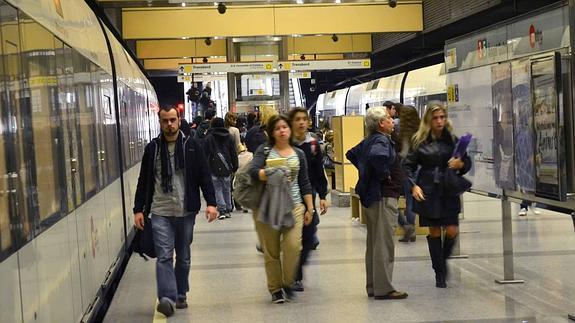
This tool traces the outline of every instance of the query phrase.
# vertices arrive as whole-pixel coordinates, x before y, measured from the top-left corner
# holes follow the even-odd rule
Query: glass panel
[[[115,112],[113,105],[113,93],[112,89],[111,76],[107,75],[105,72],[101,71],[100,76],[103,88],[101,93],[102,101],[102,109],[104,113],[105,151],[104,157],[106,162],[108,174],[108,182],[110,183],[119,177],[119,168],[120,168],[118,152],[118,145]]]
[[[0,255],[12,247],[12,236],[10,228],[9,190],[8,181],[5,177],[8,173],[9,154],[7,153],[8,143],[5,139],[9,134],[8,118],[9,114],[7,103],[7,94],[4,81],[8,78],[5,72],[4,65],[6,64],[3,50],[6,45],[0,46],[0,76],[2,80],[0,84],[0,170]],[[11,8],[0,2],[0,8],[1,16],[5,15],[4,11]],[[2,38],[2,44],[5,44]]]
[[[33,192],[34,207],[36,215],[40,222],[61,212],[61,192],[60,188],[62,184],[58,162],[60,140],[59,131],[59,119],[57,115],[57,104],[55,97],[57,90],[57,84],[53,35],[29,17],[22,16],[20,26],[23,47],[22,64],[24,73],[28,76],[29,92],[29,101],[30,111],[24,114],[25,120],[29,120],[31,132],[29,140],[25,141],[26,145],[23,149],[30,149],[27,159],[31,187],[28,191]]]
[[[77,107],[77,116],[76,121],[79,128],[80,134],[78,145],[78,152],[80,157],[79,170],[78,174],[83,178],[84,185],[83,190],[83,200],[86,200],[94,194],[97,190],[98,170],[98,161],[96,125],[95,118],[95,106],[94,94],[90,72],[91,63],[76,51],[72,51],[74,79],[75,95]]]

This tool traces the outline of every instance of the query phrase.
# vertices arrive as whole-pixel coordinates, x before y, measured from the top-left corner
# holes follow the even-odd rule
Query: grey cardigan
[[[282,171],[276,171],[268,176],[268,180],[261,198],[257,218],[258,221],[270,225],[273,229],[278,230],[285,228],[290,228],[294,226],[295,220],[292,212],[294,207],[289,181]]]
[[[312,194],[312,188],[309,179],[307,171],[307,164],[305,154],[301,149],[291,146],[296,152],[298,156],[300,166],[298,176],[298,183],[300,190],[301,197],[303,201],[303,196],[308,194]],[[259,181],[259,170],[265,168],[266,160],[268,155],[265,151],[265,149],[273,149],[267,144],[261,144],[258,148],[254,154],[251,164],[250,174],[253,179]]]

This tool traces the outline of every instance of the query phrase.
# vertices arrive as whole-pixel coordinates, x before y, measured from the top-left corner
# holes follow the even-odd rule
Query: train
[[[79,0],[0,0],[1,45],[0,123],[0,322],[92,322],[103,305],[123,262],[127,259],[129,246],[134,234],[131,208],[139,170],[138,166],[145,146],[160,130],[156,115],[159,105],[155,91],[139,65],[122,44],[118,35],[101,17],[96,6]]]
[[[385,101],[401,102],[406,105],[412,105],[422,114],[429,101],[447,104],[447,88],[445,64],[441,63],[396,74],[325,93],[318,96],[316,107],[317,120],[324,120],[329,122],[333,116],[352,115],[365,115],[366,107],[382,106]]]

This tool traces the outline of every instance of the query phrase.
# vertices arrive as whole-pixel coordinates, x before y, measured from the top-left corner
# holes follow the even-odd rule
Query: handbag
[[[470,189],[473,184],[468,180],[462,176],[457,174],[455,170],[448,168],[444,171],[443,182],[443,193],[448,196],[458,196]]]
[[[144,230],[140,230],[136,229],[136,233],[134,239],[134,246],[133,251],[139,254],[143,258],[147,261],[149,257],[150,258],[156,258],[155,245],[153,234],[151,219],[146,215],[144,215]]]

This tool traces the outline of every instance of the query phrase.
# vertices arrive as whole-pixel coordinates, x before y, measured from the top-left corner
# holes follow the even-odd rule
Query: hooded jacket
[[[204,142],[204,149],[211,168],[212,166],[212,174],[216,176],[229,176],[238,170],[238,158],[234,141],[228,130],[222,127],[214,127],[209,129]],[[218,152],[220,153],[231,168],[229,171],[219,170],[217,166],[220,162]]]

